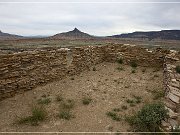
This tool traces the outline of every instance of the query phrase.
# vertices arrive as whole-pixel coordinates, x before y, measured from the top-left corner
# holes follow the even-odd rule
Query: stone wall
[[[172,128],[179,128],[178,126],[180,125],[179,121],[180,121],[179,117],[180,111],[179,105],[180,101],[180,74],[176,73],[175,67],[176,69],[176,64],[180,63],[179,62],[179,59],[174,55],[167,55],[164,59],[164,64],[163,69],[164,67],[164,74],[163,72],[164,78],[163,82],[164,82],[165,100],[164,99],[165,106],[168,111],[169,115],[169,119],[162,121],[162,126],[165,131],[171,131]]]
[[[71,75],[78,74],[84,70],[88,70],[95,65],[104,61],[109,62],[115,62],[119,58],[123,58],[126,64],[132,61],[136,61],[138,65],[143,66],[153,66],[162,67],[163,63],[163,58],[167,52],[161,49],[157,49],[152,51],[147,50],[147,49],[134,46],[126,45],[109,45],[107,46],[92,46],[80,47],[66,48],[39,50],[30,51],[11,54],[4,55],[0,55],[0,100],[9,97],[13,96],[18,93],[21,93],[25,91],[30,90],[38,86],[38,85],[45,84],[52,81],[56,79],[61,79]]]
[[[120,47],[117,45],[109,45],[109,46],[105,48],[106,56],[106,61],[111,62],[113,62],[117,60],[117,58],[121,58],[124,59],[125,63],[128,64],[132,61],[136,61],[136,62],[139,66],[152,67],[161,67],[162,69],[163,63],[163,57],[170,52],[167,50],[160,49],[150,50],[136,46],[132,45],[124,45]]]

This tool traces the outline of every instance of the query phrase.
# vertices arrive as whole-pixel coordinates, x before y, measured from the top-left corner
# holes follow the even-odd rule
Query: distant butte
[[[70,38],[92,38],[94,37],[88,34],[83,32],[76,28],[74,28],[74,30],[67,32],[59,33],[49,38],[54,39]]]

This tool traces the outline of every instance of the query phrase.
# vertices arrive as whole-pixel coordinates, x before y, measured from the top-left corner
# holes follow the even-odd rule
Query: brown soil
[[[123,120],[119,121],[114,121],[105,114],[115,108],[121,108],[122,105],[125,105],[129,108],[126,110],[122,110],[118,114],[122,116],[123,119],[125,115],[130,115],[136,112],[141,108],[144,103],[148,103],[153,101],[153,96],[150,90],[162,90],[162,71],[158,71],[154,68],[137,67],[136,73],[131,73],[132,68],[126,64],[121,66],[125,69],[121,71],[117,69],[120,65],[117,63],[102,63],[96,66],[96,71],[91,70],[83,72],[80,75],[68,77],[68,78],[41,86],[35,89],[5,100],[0,102],[0,132],[4,131],[8,132],[12,131],[25,132],[53,132],[57,131],[62,132],[96,132],[125,131],[129,131],[130,127],[127,122]],[[46,120],[42,122],[37,126],[32,126],[28,124],[20,125],[16,123],[19,117],[29,116],[32,105],[37,103],[37,100],[41,98],[44,94],[49,95],[52,101],[48,105],[44,105],[48,112],[48,116]],[[75,105],[72,110],[72,114],[76,117],[69,120],[64,120],[57,117],[59,110],[59,104],[56,100],[57,95],[61,95],[65,99],[72,99],[75,101]],[[133,99],[133,95],[142,97],[142,103],[135,105],[137,106],[132,107],[125,101],[128,99]],[[83,105],[82,100],[85,96],[92,98],[92,102],[88,105]],[[141,70],[146,69],[144,73]]]

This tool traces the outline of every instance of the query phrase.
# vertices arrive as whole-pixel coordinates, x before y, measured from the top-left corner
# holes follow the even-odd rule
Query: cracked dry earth
[[[115,121],[106,115],[107,111],[111,111],[115,108],[120,108],[123,106],[127,106],[127,110],[121,109],[118,113],[123,119],[126,114],[128,116],[138,111],[145,103],[149,103],[153,101],[153,94],[149,91],[156,90],[162,90],[162,83],[163,77],[162,70],[158,70],[155,68],[136,67],[136,73],[132,73],[132,67],[125,65],[121,65],[117,63],[103,63],[96,65],[96,71],[91,70],[82,72],[81,74],[65,78],[65,79],[50,83],[43,86],[40,86],[32,90],[8,99],[6,99],[0,102],[0,131],[2,132],[6,131],[11,132],[11,131],[20,132],[52,132],[56,131],[63,132],[108,132],[112,131],[114,132],[119,131],[123,132],[132,130],[125,120]],[[36,104],[38,99],[42,98],[43,95],[48,95],[51,100],[50,104],[44,105],[48,113],[47,120],[40,122],[38,126],[33,126],[29,124],[25,124],[19,125],[16,121],[21,117],[29,116],[33,105]],[[74,100],[75,104],[72,110],[72,114],[74,115],[74,118],[67,120],[61,119],[57,117],[59,110],[59,104],[56,100],[57,95],[61,95],[65,99],[70,99]],[[131,107],[126,101],[128,99],[133,99],[133,95],[142,97],[142,102]],[[92,100],[89,105],[84,105],[82,102],[83,97],[89,96]],[[118,70],[117,67],[123,67],[123,70]]]

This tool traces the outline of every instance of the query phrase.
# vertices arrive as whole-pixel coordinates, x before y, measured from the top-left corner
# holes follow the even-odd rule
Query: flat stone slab
[[[175,103],[169,99],[166,99],[164,102],[165,106],[169,108],[174,111],[178,110],[177,109],[176,103]]]
[[[167,72],[172,73],[173,71],[168,69]]]
[[[180,86],[178,81],[175,79],[171,79],[170,84],[171,85],[174,87],[179,88],[179,86]],[[176,81],[175,82],[175,80],[176,80]]]
[[[171,79],[172,82],[177,82],[176,79]]]
[[[180,81],[180,74],[176,73],[175,76],[178,81]]]
[[[165,107],[168,111],[169,117],[172,118],[177,118],[178,117],[178,113],[175,113],[174,111],[167,107]]]
[[[179,97],[175,95],[170,92],[169,92],[167,96],[169,99],[176,103],[180,103],[179,100],[180,98]]]
[[[179,97],[180,97],[180,90],[178,88],[170,86],[169,84],[168,87],[170,91],[170,92]]]
[[[172,127],[177,127],[178,126],[178,122],[177,121],[173,119],[169,119],[168,121]]]
[[[169,75],[171,79],[175,79],[175,75],[171,72],[170,71]]]
[[[163,120],[161,122],[162,130],[166,129],[164,130],[166,131],[170,131],[171,130],[171,126],[170,123]]]
[[[172,69],[176,67],[175,65],[167,64],[167,69],[169,69],[167,70]]]

